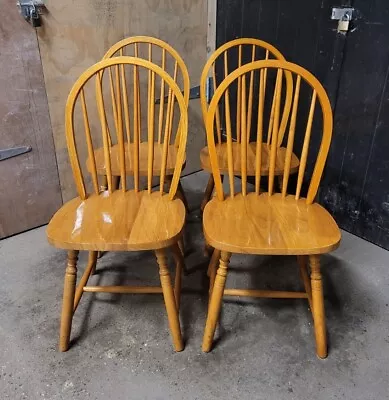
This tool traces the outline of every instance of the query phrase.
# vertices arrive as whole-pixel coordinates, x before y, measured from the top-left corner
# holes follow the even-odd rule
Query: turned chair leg
[[[324,302],[322,282],[322,278],[320,270],[320,256],[316,255],[312,255],[309,257],[311,269],[312,306],[313,308],[312,310],[313,314],[316,344],[316,351],[319,358],[327,358],[327,349],[326,326],[325,317]]]
[[[213,288],[214,283],[216,276],[218,262],[220,258],[220,250],[215,249],[213,252],[209,265],[208,270],[208,274],[210,283],[209,288],[209,293],[211,293]]]
[[[179,319],[175,299],[174,293],[169,272],[167,266],[167,260],[164,248],[155,251],[160,272],[160,278],[168,319],[174,347],[176,351],[182,351],[184,347],[182,338],[181,333]]]
[[[210,303],[208,309],[208,314],[203,338],[202,349],[205,352],[209,352],[211,348],[215,331],[221,308],[222,299],[224,291],[227,275],[227,270],[231,254],[232,253],[224,252],[222,250],[221,254],[219,267],[217,272],[211,295]]]
[[[78,251],[72,250],[68,252],[68,257],[64,283],[63,301],[60,328],[60,338],[59,349],[63,352],[68,350],[72,323],[74,302],[75,291],[76,287],[77,269]]]
[[[211,174],[208,181],[206,188],[201,205],[201,211],[204,211],[204,209],[206,205],[209,201],[212,195],[214,188],[214,179],[212,174]]]
[[[182,281],[182,274],[184,263],[184,259],[178,244],[176,244],[172,246],[173,256],[175,260],[176,266],[175,276],[174,287],[174,293],[176,304],[177,309],[179,312],[180,306],[181,293]]]
[[[312,310],[312,293],[310,279],[308,269],[307,260],[307,256],[297,256],[301,278],[303,282],[305,291],[307,293],[307,297],[310,309]]]

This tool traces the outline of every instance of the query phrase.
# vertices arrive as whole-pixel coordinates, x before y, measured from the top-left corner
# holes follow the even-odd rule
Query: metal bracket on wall
[[[44,12],[46,8],[43,0],[19,0],[16,4],[18,8],[20,13],[26,21],[30,23],[33,27],[37,27],[41,26],[42,22],[40,17]]]
[[[213,94],[213,82],[211,78],[208,78],[206,84],[206,92],[207,102],[209,103],[211,98]],[[189,100],[196,99],[200,98],[200,86],[196,86],[191,88],[190,87]],[[160,104],[160,100],[159,98],[155,100],[155,104]],[[169,96],[165,96],[165,100],[167,101]]]
[[[200,97],[200,86],[196,86],[191,88],[190,87],[189,100],[196,99]],[[160,100],[159,98],[155,100],[155,104],[160,104]],[[168,99],[168,95],[164,97],[166,102]]]
[[[4,149],[0,149],[0,161],[7,159],[26,153],[30,152],[33,149],[29,146],[22,146],[18,147]]]
[[[350,22],[353,18],[354,8],[342,7],[333,7],[332,10],[331,19],[333,20],[337,20],[338,22],[338,27],[337,29],[338,33],[346,33],[349,29]]]

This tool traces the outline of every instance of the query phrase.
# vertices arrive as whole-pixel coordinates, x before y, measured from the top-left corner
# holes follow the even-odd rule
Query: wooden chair
[[[262,40],[251,38],[242,38],[228,42],[217,49],[208,60],[203,69],[200,82],[200,94],[202,113],[205,125],[208,111],[207,90],[208,77],[211,77],[212,85],[215,90],[221,78],[225,77],[235,69],[247,63],[262,59],[274,58],[280,60],[286,60],[280,51],[270,44]],[[253,112],[252,105],[254,93],[253,76],[251,74],[249,86],[249,101],[246,132],[249,143],[247,150],[247,176],[255,176],[256,143],[250,142],[251,130],[253,128],[252,119]],[[217,143],[216,148],[220,172],[224,175],[228,174],[227,159],[227,145],[223,136],[224,127],[221,122],[221,115],[223,111],[217,108],[216,113],[216,131]],[[279,134],[278,146],[281,146],[289,116],[292,100],[293,85],[291,76],[286,70],[285,74],[286,84],[286,93]],[[242,130],[241,115],[237,113],[234,121],[235,127],[233,136],[232,149],[233,154],[240,154],[240,149]],[[261,159],[265,160],[269,157],[268,148],[271,138],[272,126],[274,115],[275,98],[273,96],[271,110],[271,117],[269,121],[267,138],[263,138],[265,142],[260,148],[263,154]],[[211,166],[208,147],[204,147],[199,154],[202,168],[211,173]],[[214,188],[214,181],[211,174],[206,188],[201,207],[202,211],[212,195]],[[235,82],[236,96],[236,108],[240,110],[241,96],[241,78]],[[297,172],[299,163],[298,158],[292,153],[291,173]],[[239,157],[235,157],[234,174],[240,175],[240,168]],[[284,169],[280,168],[275,171],[277,177],[282,175]],[[268,175],[268,169],[264,166],[261,170],[262,175]],[[286,154],[285,148],[281,147],[280,157]],[[229,95],[231,102],[235,91]],[[264,90],[265,98],[267,89],[265,85]]]
[[[315,331],[317,354],[321,359],[327,356],[326,332],[320,259],[320,254],[327,253],[337,248],[341,238],[339,228],[329,213],[314,201],[319,185],[331,140],[333,123],[330,103],[324,88],[314,76],[300,66],[283,61],[266,60],[247,64],[234,71],[220,84],[214,95],[207,114],[206,125],[208,145],[213,176],[215,181],[216,195],[205,207],[203,215],[203,229],[206,240],[215,249],[210,264],[211,286],[209,307],[202,348],[206,352],[210,351],[219,314],[223,295],[280,298],[306,298],[312,311]],[[297,255],[305,290],[301,292],[258,290],[225,289],[229,261],[232,253],[271,255]],[[276,193],[274,181],[279,160],[278,136],[281,129],[280,119],[281,77],[286,71],[290,72],[295,80],[291,118],[288,131],[286,153],[282,155],[283,179],[281,193]],[[247,181],[248,148],[246,123],[249,113],[246,83],[248,74],[251,78],[253,73],[258,80],[258,112],[256,118],[257,149],[255,159],[255,179],[254,192],[249,193]],[[264,166],[263,152],[257,150],[261,147],[265,117],[264,108],[264,96],[266,77],[276,72],[274,121],[272,128],[272,139],[269,149],[269,171],[267,192],[261,193],[261,177]],[[224,193],[221,177],[220,164],[214,134],[218,106],[223,100],[225,108],[225,120],[227,140],[227,167],[229,182],[229,194]],[[241,136],[241,151],[239,155],[233,153],[229,93],[231,84],[241,79],[241,102],[239,110],[242,125]],[[300,162],[294,194],[288,194],[289,175],[291,171],[293,150],[301,144]],[[308,116],[298,113],[301,92],[311,96]],[[235,189],[234,180],[236,156],[240,157],[241,192]],[[315,135],[311,135],[317,99],[321,110],[321,117],[314,129]],[[309,159],[314,161],[313,171],[310,175],[311,164],[307,161],[311,141],[311,148],[319,147],[317,156]],[[308,186],[306,199],[301,196],[304,179]],[[296,120],[301,132],[306,132],[302,138],[295,134]],[[310,278],[307,267],[307,258],[311,268]],[[310,136],[317,138],[316,143]],[[219,265],[216,273],[218,259]]]
[[[188,106],[189,99],[190,87],[189,73],[183,60],[177,51],[167,43],[159,39],[146,36],[134,36],[122,40],[113,45],[106,53],[103,58],[104,59],[120,56],[132,56],[145,59],[158,65],[171,76],[180,88],[183,94],[185,102]],[[155,154],[154,175],[158,175],[161,168],[163,150],[162,135],[162,122],[164,117],[163,113],[165,101],[174,109],[171,99],[172,93],[168,93],[167,88],[162,84],[158,93],[160,108],[159,107],[158,119],[160,124],[158,134],[154,148]],[[112,144],[112,138],[109,134],[110,151],[112,160],[112,173],[115,185],[118,185],[120,178],[120,170],[118,162],[118,144]],[[143,142],[141,134],[141,143],[139,149],[139,170],[140,176],[147,176],[147,162],[148,148],[147,143]],[[176,163],[178,141],[179,137],[174,143],[170,144],[171,148],[169,152],[170,157],[167,164],[167,172],[168,179],[171,179]],[[98,175],[106,176],[106,172],[103,147],[95,150],[96,167]],[[188,203],[180,181],[179,181],[177,195],[184,203],[188,211]],[[134,166],[126,155],[128,161],[126,167],[128,173],[132,173]],[[138,120],[142,118],[141,106],[138,109]],[[130,137],[131,142],[130,146],[124,146],[132,152],[133,141]],[[106,179],[103,179],[103,186],[106,190],[107,184]],[[90,171],[91,166],[88,158],[88,168]],[[173,113],[169,114],[173,120]],[[185,167],[185,159],[183,167]]]
[[[47,236],[50,243],[57,247],[68,250],[68,261],[66,270],[60,332],[60,351],[68,350],[72,319],[83,292],[134,293],[163,293],[175,350],[180,352],[183,348],[178,313],[180,298],[181,276],[184,260],[177,243],[181,237],[185,219],[185,208],[181,200],[175,197],[185,156],[185,149],[187,138],[187,104],[173,78],[158,66],[146,60],[130,57],[117,57],[99,62],[84,72],[71,89],[66,106],[66,136],[71,165],[79,197],[68,202],[54,215],[47,228]],[[159,266],[161,287],[95,286],[86,286],[96,263],[97,251],[137,251],[154,249]],[[138,112],[140,101],[145,99],[148,106],[145,110],[147,123],[147,163],[146,188],[141,190],[140,135],[142,127]],[[166,85],[169,93],[169,103],[165,108],[166,116],[162,134],[158,128],[154,97],[156,88],[159,84]],[[103,143],[103,150],[108,190],[100,192],[95,147],[100,139]],[[80,249],[90,251],[88,264],[76,289],[77,255]],[[170,247],[176,263],[175,285],[173,290],[167,264],[166,251]],[[113,160],[108,130],[117,132],[117,160]],[[147,76],[147,85],[144,91],[138,89],[138,76],[141,72]],[[120,177],[120,189],[114,186],[113,171],[116,162]],[[127,79],[131,76],[133,91],[133,109],[129,109],[129,83]],[[172,158],[170,142],[175,141],[174,153],[175,167],[168,171],[169,162]],[[80,160],[82,154],[90,160],[89,174]],[[171,119],[173,101],[178,106],[179,112],[175,121]],[[153,178],[158,167],[159,189],[153,191]],[[155,136],[160,134],[161,149],[156,145]],[[130,127],[134,138],[130,148],[129,143]],[[127,162],[132,162],[132,174],[128,173]],[[172,173],[172,180],[166,182],[167,173]],[[109,112],[112,106],[115,110],[113,119]],[[165,192],[166,183],[171,184],[169,190]],[[133,181],[133,189],[129,188]]]

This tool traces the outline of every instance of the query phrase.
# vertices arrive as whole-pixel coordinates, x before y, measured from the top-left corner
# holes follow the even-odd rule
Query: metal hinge
[[[43,0],[19,0],[16,4],[18,8],[20,13],[26,21],[30,23],[34,27],[39,27],[42,23],[40,15],[42,15],[46,8]]]
[[[189,100],[200,98],[200,86],[196,86],[191,88],[190,87]],[[155,104],[160,104],[160,100],[159,98],[155,100]],[[164,97],[165,101],[165,103],[168,99],[168,95]],[[183,92],[182,93],[183,95]]]

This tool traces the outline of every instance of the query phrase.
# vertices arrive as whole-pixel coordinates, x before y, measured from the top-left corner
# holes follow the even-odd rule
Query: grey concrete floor
[[[344,232],[340,249],[322,259],[324,277],[329,347],[329,357],[325,360],[316,359],[311,315],[305,300],[225,299],[215,347],[210,354],[201,353],[201,343],[206,314],[207,298],[206,260],[202,254],[201,218],[198,210],[207,175],[200,173],[183,179],[183,183],[193,210],[189,216],[186,231],[188,275],[184,277],[181,318],[186,347],[182,353],[173,353],[162,296],[158,295],[135,295],[85,294],[74,318],[71,349],[65,353],[57,352],[58,330],[66,252],[51,248],[46,241],[44,227],[4,240],[0,244],[0,399],[275,399],[389,399],[389,252]],[[243,287],[299,289],[300,285],[296,262],[293,257],[232,256],[228,286]],[[152,252],[137,253],[108,253],[98,262],[98,272],[92,280],[103,284],[117,283],[158,284],[158,269]],[[81,271],[85,264],[85,255],[81,254],[79,267]]]

